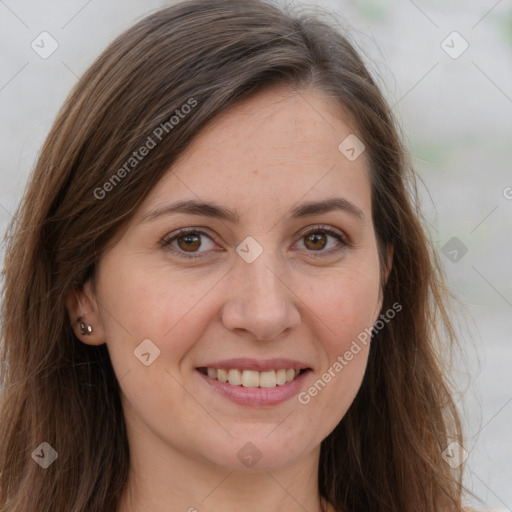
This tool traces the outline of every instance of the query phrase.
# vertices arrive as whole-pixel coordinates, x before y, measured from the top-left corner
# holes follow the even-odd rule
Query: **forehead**
[[[200,132],[148,197],[152,204],[184,196],[197,199],[223,199],[235,203],[243,210],[244,205],[255,206],[270,202],[290,205],[304,198],[309,200],[322,199],[329,195],[348,194],[362,209],[370,207],[370,186],[367,160],[364,152],[352,162],[340,151],[339,146],[346,138],[357,134],[357,128],[346,110],[332,99],[315,90],[296,91],[286,86],[279,86],[262,91],[248,99],[238,103],[219,116]]]

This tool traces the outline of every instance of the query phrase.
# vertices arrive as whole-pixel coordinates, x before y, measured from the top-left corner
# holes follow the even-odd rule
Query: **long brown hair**
[[[287,84],[299,91],[313,87],[344,106],[355,120],[369,157],[372,189],[372,214],[383,268],[385,247],[393,246],[393,263],[383,290],[383,312],[400,303],[402,311],[373,336],[366,373],[360,390],[345,417],[322,443],[319,467],[319,492],[338,510],[384,512],[459,510],[462,496],[461,467],[454,472],[441,456],[451,439],[462,443],[460,423],[440,355],[456,341],[447,311],[447,295],[436,253],[429,242],[418,205],[416,179],[388,104],[348,38],[316,16],[300,15],[257,0],[193,0],[170,6],[143,19],[116,39],[85,73],[66,100],[45,142],[25,194],[8,234],[5,259],[2,318],[0,430],[0,511],[5,512],[68,512],[115,511],[127,479],[130,459],[118,383],[105,345],[94,347],[83,344],[74,336],[65,307],[65,296],[93,275],[97,261],[143,200],[202,128],[232,105],[273,84]],[[149,154],[123,173],[127,161],[162,125],[168,129]],[[59,452],[57,461],[44,470],[30,456],[43,441]],[[197,104],[174,124],[170,120],[177,109],[193,100]]]

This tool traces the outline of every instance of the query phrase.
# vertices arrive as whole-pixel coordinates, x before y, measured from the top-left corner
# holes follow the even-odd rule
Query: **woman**
[[[169,7],[146,18],[117,38],[82,77],[63,107],[45,143],[12,228],[6,254],[3,305],[0,465],[0,510],[5,511],[113,511],[120,512],[197,510],[364,511],[461,511],[461,429],[440,355],[454,340],[440,267],[423,229],[416,201],[414,176],[389,109],[379,89],[346,37],[314,17],[300,17],[256,0],[194,0]]]

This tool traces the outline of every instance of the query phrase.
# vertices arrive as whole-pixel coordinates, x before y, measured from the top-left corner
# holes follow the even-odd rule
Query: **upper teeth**
[[[283,385],[293,380],[299,373],[300,369],[282,369],[259,372],[254,370],[224,369],[207,368],[207,373],[209,377],[216,379],[222,382],[228,382],[232,385],[254,388],[259,387],[271,388],[277,385]]]

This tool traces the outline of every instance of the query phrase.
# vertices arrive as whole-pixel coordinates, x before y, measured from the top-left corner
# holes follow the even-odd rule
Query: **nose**
[[[290,331],[300,323],[301,317],[298,307],[300,300],[284,277],[285,272],[279,272],[283,277],[279,275],[275,259],[268,257],[265,250],[262,255],[250,264],[240,258],[233,266],[226,282],[226,293],[227,299],[222,309],[222,322],[225,327],[239,336],[260,340],[273,340],[282,337],[285,333]]]

